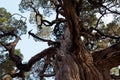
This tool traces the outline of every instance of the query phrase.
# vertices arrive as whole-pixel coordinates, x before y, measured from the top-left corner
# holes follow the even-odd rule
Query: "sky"
[[[21,40],[19,42],[16,47],[16,49],[20,49],[22,54],[23,54],[24,58],[23,61],[26,62],[33,56],[38,53],[42,51],[43,50],[48,47],[46,43],[40,42],[35,42],[32,37],[32,35],[29,39],[28,35],[29,34],[21,36]],[[19,13],[28,18],[29,17],[29,12],[24,13],[20,13],[19,8],[19,6],[18,6],[21,0],[0,0],[0,7],[5,7],[3,8],[8,9],[6,10],[12,14],[17,13]],[[27,24],[28,28],[27,29],[28,31],[32,29],[34,30],[35,28],[36,27],[28,23],[28,19],[27,20]]]

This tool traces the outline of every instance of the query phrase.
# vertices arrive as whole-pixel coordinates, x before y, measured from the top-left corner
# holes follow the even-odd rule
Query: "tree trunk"
[[[79,50],[75,51],[76,50],[72,51],[71,48],[71,46],[74,46],[70,43],[74,43],[71,40],[71,33],[69,29],[69,27],[65,26],[66,27],[65,30],[64,35],[65,39],[60,41],[61,43],[61,47],[57,49],[56,60],[56,80],[103,80],[103,76],[98,69],[99,68],[96,68],[93,61],[92,54],[91,54],[87,51],[88,50],[83,47],[85,46],[80,46]],[[82,42],[77,42],[80,43]],[[106,80],[108,80],[107,78]]]
[[[105,74],[101,74],[105,71],[99,70],[99,68],[95,66],[94,61],[93,63],[93,58],[92,54],[87,51],[87,50],[84,46],[80,37],[80,31],[82,22],[81,24],[79,20],[79,19],[76,13],[76,8],[75,1],[73,0],[63,0],[64,5],[63,5],[67,21],[67,25],[65,26],[66,30],[65,29],[64,38],[66,39],[62,40],[61,41],[61,46],[58,50],[58,54],[56,56],[56,80],[109,80],[109,78],[104,79],[104,75],[107,75]]]
[[[103,76],[107,74],[102,75],[99,71],[95,66],[93,63],[92,58],[93,57],[89,57],[90,55],[89,53],[84,51],[81,53],[80,51],[78,55],[79,56],[73,55],[71,54],[73,53],[67,53],[67,51],[65,51],[59,50],[58,52],[60,53],[56,55],[57,62],[56,63],[57,67],[56,65],[56,80],[110,80],[106,78],[107,79],[103,79]],[[84,54],[82,55],[80,54]]]

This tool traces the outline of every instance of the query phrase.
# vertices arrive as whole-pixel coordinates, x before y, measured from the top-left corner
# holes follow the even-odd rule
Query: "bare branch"
[[[27,33],[30,35],[35,38],[44,42],[47,42],[51,40],[49,40],[43,39],[37,36],[33,33],[30,32],[33,30],[31,30]]]
[[[43,74],[39,76],[42,77],[40,76],[48,77],[55,76],[54,72],[53,74]]]
[[[59,7],[62,7],[60,5],[55,3],[56,5],[54,6],[58,7],[56,9],[57,16],[56,14],[56,19],[51,22],[47,21],[49,20],[44,20],[42,16],[42,14],[39,14],[41,13],[37,10],[39,9],[36,9],[32,6],[33,4],[33,2],[31,2],[32,4],[29,5],[33,10],[36,14],[36,18],[35,16],[37,24],[37,26],[41,29],[43,28],[41,27],[43,23],[45,26],[51,26],[56,23],[59,22],[64,22],[65,20],[61,18],[58,18],[58,13],[59,15],[58,11],[59,13],[58,9],[59,11]],[[55,2],[57,0],[50,0]],[[39,17],[39,18],[38,19],[38,17]]]
[[[120,12],[116,11],[113,11],[106,7],[106,6],[103,5],[101,6],[112,13],[120,15]]]
[[[33,30],[31,30],[27,33],[30,35],[39,40],[43,41],[44,42],[48,42],[49,47],[51,45],[55,45],[53,46],[58,45],[59,48],[60,46],[60,42],[58,42],[50,40],[43,39],[37,36],[33,33],[30,32]]]
[[[101,15],[97,21],[95,28],[97,28],[101,19],[106,13],[105,13]]]
[[[65,22],[66,20],[62,18],[59,18],[55,17],[58,19],[56,19],[51,22],[50,22],[46,20],[44,20],[42,21],[44,25],[48,26],[52,26],[54,24]]]

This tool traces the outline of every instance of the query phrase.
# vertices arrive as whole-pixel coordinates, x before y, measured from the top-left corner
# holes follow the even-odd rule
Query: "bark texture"
[[[102,61],[104,62],[101,63],[100,61],[102,60],[99,61],[99,65],[95,64],[98,62],[93,62],[95,61],[93,60],[97,61],[96,59],[100,57],[96,55],[92,55],[84,46],[80,37],[81,36],[81,32],[80,32],[82,24],[78,19],[78,17],[76,13],[75,14],[76,4],[74,0],[63,0],[65,13],[67,21],[67,26],[69,29],[69,38],[67,42],[67,40],[65,41],[65,39],[62,43],[63,45],[64,43],[64,42],[68,45],[64,46],[60,46],[62,47],[58,50],[57,54],[58,52],[57,56],[61,59],[59,60],[57,60],[57,69],[56,80],[110,80],[110,71],[109,73],[110,68],[108,69],[105,65],[107,62]],[[66,43],[68,42],[70,42],[70,43]],[[104,63],[105,63],[104,65],[102,64]],[[67,38],[66,36],[65,38]],[[65,48],[67,49],[64,49]],[[94,57],[94,60],[93,59]]]
[[[66,43],[68,44],[65,46],[61,46],[60,50],[59,48],[58,56],[59,54],[61,59],[60,61],[62,62],[57,62],[57,67],[58,65],[57,71],[56,69],[57,73],[56,76],[59,76],[55,79],[58,80],[64,80],[62,79],[67,80],[103,80],[103,78],[100,74],[98,70],[96,68],[93,63],[93,60],[91,54],[87,51],[86,50],[84,47],[80,38],[80,27],[78,18],[75,12],[75,7],[77,6],[73,3],[76,1],[68,0],[63,0],[64,4],[65,16],[66,14],[67,22],[68,22],[67,26],[69,29],[69,34],[70,32],[69,37],[70,43]],[[64,50],[64,48],[65,48],[68,47],[70,48]],[[67,45],[70,44],[71,44],[71,46]],[[69,41],[65,41],[65,43],[67,42]],[[66,35],[66,34],[67,33],[63,34]],[[64,43],[63,41],[62,45]],[[71,51],[69,50],[72,49]]]

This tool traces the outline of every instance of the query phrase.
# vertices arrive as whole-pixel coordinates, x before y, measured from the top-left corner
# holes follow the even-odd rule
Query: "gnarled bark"
[[[56,75],[60,77],[55,79],[58,80],[64,80],[62,79],[67,80],[103,80],[103,77],[99,71],[95,66],[93,62],[92,55],[86,50],[88,49],[85,49],[83,44],[80,38],[80,33],[81,25],[80,25],[81,23],[79,22],[77,14],[75,13],[76,5],[74,3],[77,1],[69,0],[63,0],[64,4],[64,6],[65,14],[67,19],[68,25],[67,27],[69,28],[70,34],[69,38],[71,43],[67,43],[67,40],[65,43],[70,44],[71,44],[71,46],[67,45],[63,47],[62,45],[58,52],[58,53],[60,56],[61,57],[61,62],[57,63],[58,68],[57,72],[58,74]],[[64,50],[65,47],[69,47],[70,48],[65,50]],[[69,49],[73,49],[70,52]],[[61,45],[64,44],[64,43],[63,41]],[[62,51],[63,56],[61,55],[60,54],[61,54]],[[72,68],[71,70],[69,69]],[[66,35],[65,33],[64,35]],[[64,74],[63,72],[64,70]],[[76,77],[73,77],[74,76]]]

